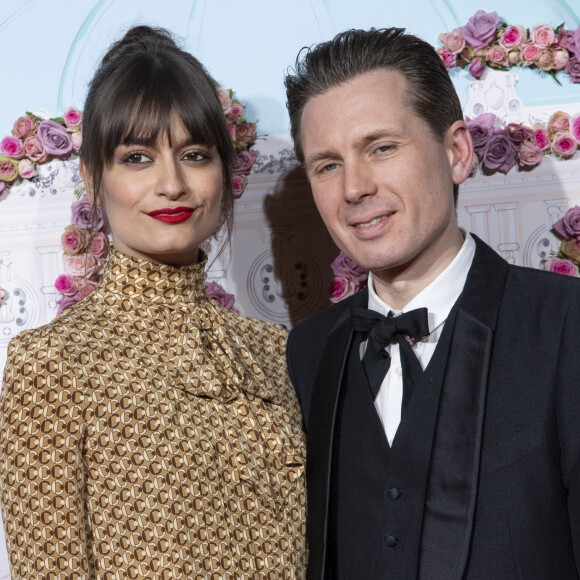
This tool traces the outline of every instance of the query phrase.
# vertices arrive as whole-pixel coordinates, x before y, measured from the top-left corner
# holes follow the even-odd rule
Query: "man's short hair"
[[[349,81],[362,74],[381,69],[398,71],[405,78],[408,102],[413,111],[426,123],[435,138],[441,142],[447,130],[455,121],[463,119],[460,102],[452,82],[440,57],[431,45],[415,36],[406,33],[404,28],[373,29],[367,31],[353,29],[340,33],[333,39],[310,48],[304,48],[298,55],[294,71],[286,76],[285,81],[292,136],[297,157],[304,162],[301,138],[301,121],[304,108],[309,100]]]

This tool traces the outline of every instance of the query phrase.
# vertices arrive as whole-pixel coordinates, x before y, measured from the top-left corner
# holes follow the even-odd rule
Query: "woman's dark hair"
[[[333,39],[311,48],[305,48],[298,55],[294,71],[286,76],[285,81],[292,136],[297,157],[303,163],[304,157],[301,141],[301,123],[304,107],[310,99],[345,83],[362,74],[382,69],[398,71],[405,79],[407,99],[410,107],[427,125],[436,139],[442,141],[447,130],[455,121],[463,119],[461,105],[452,82],[439,56],[430,44],[398,28],[387,29],[349,30],[339,34]],[[458,186],[453,190],[456,198]]]
[[[222,205],[222,214],[230,233],[233,205],[232,171],[234,155],[232,140],[219,99],[215,82],[196,58],[179,48],[167,30],[145,26],[137,26],[130,29],[122,39],[113,44],[103,59],[90,84],[83,112],[83,140],[79,154],[91,183],[95,199],[99,194],[104,169],[111,165],[117,146],[137,141],[153,146],[160,135],[166,135],[171,143],[170,125],[173,114],[179,118],[194,143],[216,147],[221,160],[224,186]]]

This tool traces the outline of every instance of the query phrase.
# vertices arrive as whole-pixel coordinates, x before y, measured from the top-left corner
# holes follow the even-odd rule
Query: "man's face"
[[[441,144],[434,138],[426,124],[409,106],[404,77],[396,71],[378,70],[363,74],[308,101],[304,109],[301,122],[302,142],[306,168],[317,207],[337,246],[362,266],[373,271],[379,278],[388,271],[412,271],[422,276],[443,269],[459,249],[461,237],[457,225],[453,197],[453,183],[463,181],[464,177],[458,178],[453,168],[455,164],[455,151],[452,125]]]

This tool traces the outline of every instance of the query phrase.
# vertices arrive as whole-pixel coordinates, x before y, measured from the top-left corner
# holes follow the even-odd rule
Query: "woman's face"
[[[223,180],[221,159],[215,146],[208,146],[192,143],[188,134],[178,118],[174,117],[171,123],[171,146],[166,135],[161,135],[154,146],[145,146],[138,142],[127,145],[119,145],[115,151],[112,164],[104,169],[98,201],[102,205],[112,233],[114,247],[119,251],[134,257],[177,266],[189,265],[197,262],[199,245],[219,229],[223,188]]]

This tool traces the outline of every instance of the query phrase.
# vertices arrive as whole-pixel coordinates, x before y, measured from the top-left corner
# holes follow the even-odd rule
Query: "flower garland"
[[[330,288],[330,302],[336,303],[356,293],[365,287],[369,272],[357,264],[350,258],[341,251],[332,263],[331,268],[334,274],[334,279]]]
[[[580,82],[580,26],[575,30],[564,29],[563,24],[555,28],[547,24],[536,24],[530,30],[520,25],[510,25],[501,21],[496,12],[487,13],[481,9],[469,19],[467,24],[439,36],[443,46],[437,49],[447,69],[455,67],[468,68],[469,73],[478,80],[488,66],[500,70],[507,70],[513,66],[522,66],[548,73],[559,83],[556,75],[562,71],[575,83]]]
[[[38,173],[37,165],[45,163],[55,158],[66,159],[73,155],[78,154],[82,139],[81,128],[82,114],[76,109],[71,107],[65,111],[62,117],[45,119],[28,111],[25,116],[19,117],[14,124],[11,136],[4,137],[0,143],[0,193],[8,189],[14,184],[25,179],[29,180],[34,178]]]
[[[12,185],[26,179],[32,179],[38,175],[37,165],[45,163],[55,158],[65,159],[78,154],[82,141],[82,112],[71,107],[61,117],[45,119],[28,112],[14,123],[12,136],[6,137],[0,142],[0,193],[9,190]],[[99,208],[93,208],[84,194],[80,199],[72,204],[72,224],[66,227],[62,237],[64,274],[59,275],[54,283],[59,294],[57,315],[87,296],[98,286],[104,272],[110,245],[102,213]],[[245,120],[245,107],[234,98],[232,89],[218,89],[220,101],[233,142],[236,155],[232,180],[234,197],[240,198],[248,184],[248,177],[257,158],[257,152],[250,150],[257,140],[257,125]],[[234,295],[227,293],[218,283],[205,281],[206,294],[229,310],[237,313]],[[4,299],[6,292],[0,288],[0,302]]]
[[[498,172],[506,173],[516,165],[521,169],[528,170],[540,164],[545,154],[553,154],[562,159],[569,159],[574,156],[580,143],[580,113],[573,116],[559,110],[551,116],[547,124],[538,123],[531,127],[510,122],[505,128],[497,127],[497,117],[492,113],[485,113],[472,120],[466,119],[475,150],[471,174],[475,174],[479,167],[483,173],[489,175]]]
[[[562,241],[557,255],[546,260],[544,264],[545,270],[575,277],[580,277],[579,269],[580,263],[580,206],[573,206],[564,216],[553,225],[552,230]]]

